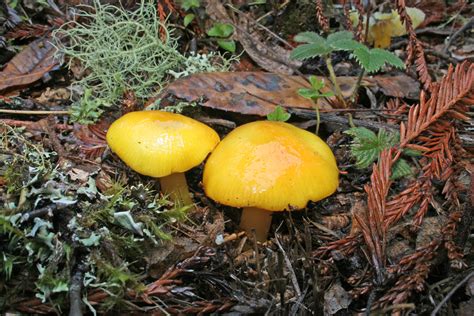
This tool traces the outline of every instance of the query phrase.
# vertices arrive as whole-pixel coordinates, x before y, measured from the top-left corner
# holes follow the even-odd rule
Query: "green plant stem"
[[[316,103],[315,107],[316,113],[316,127],[315,134],[317,135],[319,134],[320,120],[320,112],[319,103],[316,99],[315,105]]]
[[[347,108],[347,105],[345,101],[343,96],[335,74],[334,69],[332,65],[331,57],[328,54],[325,59],[326,65],[329,72],[330,78],[331,81],[334,87],[336,94],[336,96],[343,105],[344,108]]]

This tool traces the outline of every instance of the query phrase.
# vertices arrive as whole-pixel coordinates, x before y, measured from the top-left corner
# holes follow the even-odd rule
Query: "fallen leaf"
[[[293,74],[301,65],[301,61],[290,60],[290,50],[277,45],[268,46],[268,42],[257,28],[253,25],[251,20],[245,14],[240,13],[236,19],[232,20],[229,16],[223,4],[217,0],[210,0],[206,7],[206,11],[212,19],[225,23],[232,24],[236,28],[231,38],[240,42],[246,52],[259,66],[268,71],[280,74]]]
[[[163,90],[158,97],[164,100],[173,97],[189,102],[203,100],[200,104],[205,107],[251,115],[265,116],[273,111],[277,105],[289,108],[295,108],[314,109],[314,102],[298,95],[297,90],[304,87],[310,88],[310,84],[303,77],[260,72],[222,72],[220,73],[205,73],[193,75],[176,80]],[[319,106],[326,109],[331,108],[328,102],[322,101]],[[340,78],[347,82],[349,77]]]
[[[324,297],[324,307],[325,315],[334,315],[339,311],[343,309],[347,309],[352,301],[350,297],[348,292],[342,287],[338,281],[337,281],[325,292]]]
[[[420,92],[420,85],[418,81],[404,74],[393,76],[377,76],[366,78],[365,77],[365,81],[371,83],[370,88],[376,93],[378,89],[387,96],[393,97],[413,99],[418,101]]]
[[[162,100],[161,106],[168,106],[177,99],[189,102],[196,102],[205,107],[244,114],[264,116],[272,112],[277,105],[287,108],[300,109],[314,109],[314,103],[310,100],[299,95],[297,91],[301,88],[311,88],[310,84],[303,77],[261,72],[220,72],[216,73],[201,73],[178,79],[166,87],[157,97]],[[418,95],[419,91],[417,83],[409,77],[403,76],[386,77],[379,76],[363,79],[362,84],[381,90],[388,96],[406,97],[414,94]],[[351,96],[353,87],[358,78],[355,77],[337,77],[343,96],[347,98]],[[319,99],[320,109],[332,109],[330,104],[334,97],[328,99]],[[328,79],[323,77],[316,77],[320,80],[324,80],[327,84],[320,92],[324,93],[331,91],[331,85]]]
[[[0,73],[0,91],[10,88],[16,88],[25,86],[47,76],[49,72],[56,69],[59,65],[59,60],[53,57],[57,49],[50,43],[50,38],[42,38],[32,42],[12,59]]]

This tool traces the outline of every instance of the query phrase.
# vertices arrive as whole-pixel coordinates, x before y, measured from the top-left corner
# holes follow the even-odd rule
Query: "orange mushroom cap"
[[[202,123],[183,115],[160,111],[138,111],[126,114],[114,122],[108,130],[106,138],[109,146],[129,167],[141,174],[154,177],[163,177],[178,172],[184,172],[200,164],[214,148],[220,140],[218,135],[213,129]]]
[[[335,158],[329,146],[316,135],[287,123],[267,121],[259,121],[242,125],[230,133],[215,149],[206,162],[203,178],[204,190],[209,197],[222,204],[237,207],[254,207],[274,211],[282,211],[289,207],[304,208],[308,201],[318,201],[334,193],[338,185],[338,170]]]

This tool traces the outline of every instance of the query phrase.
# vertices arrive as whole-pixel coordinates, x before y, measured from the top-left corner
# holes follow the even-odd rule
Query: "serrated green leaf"
[[[366,71],[370,64],[370,53],[368,48],[364,46],[357,49],[352,52],[352,55],[356,60]]]
[[[215,23],[212,28],[207,31],[207,35],[213,37],[219,37],[224,38],[228,37],[234,32],[234,28],[233,25],[226,23]]]
[[[333,33],[328,36],[326,41],[328,45],[332,45],[334,43],[338,41],[345,40],[349,40],[353,39],[353,33],[348,31],[338,31],[340,32]]]
[[[279,121],[284,122],[288,120],[291,116],[291,114],[287,113],[285,109],[284,108],[280,106],[276,106],[273,112],[272,112],[267,115],[267,120],[272,121]]]
[[[391,180],[395,180],[404,177],[411,175],[412,175],[412,171],[410,166],[407,161],[403,159],[398,159],[392,167],[392,173],[390,178]]]
[[[294,36],[293,40],[297,42],[308,43],[325,43],[326,41],[325,39],[316,33],[314,32],[302,32]]]
[[[332,47],[336,50],[352,51],[365,47],[364,45],[352,39],[346,39],[342,40],[339,40],[332,43],[329,45]]]
[[[375,48],[370,50],[371,56],[375,55],[382,59],[388,64],[395,67],[400,69],[404,69],[405,65],[403,61],[397,56],[389,51],[377,48]]]
[[[353,140],[351,146],[351,152],[356,160],[356,167],[362,169],[368,167],[377,160],[381,152],[385,149],[394,146],[398,141],[398,134],[394,133],[390,133],[382,129],[376,134],[372,131],[363,127],[355,127],[343,132],[352,136]]]
[[[370,50],[365,47],[361,47],[353,51],[353,55],[356,59],[359,64],[365,69],[367,73],[375,72],[379,70],[387,63],[395,67],[400,68],[404,68],[405,66],[402,60],[392,53],[382,49],[376,48]]]
[[[364,127],[353,127],[348,130],[344,131],[344,133],[354,137],[353,138],[356,140],[366,140],[364,139],[370,140],[368,141],[377,139],[377,135],[372,131]]]
[[[290,55],[290,59],[302,60],[307,59],[314,57],[329,54],[332,50],[333,49],[325,45],[325,43],[312,43],[310,44],[304,44],[299,46],[292,50],[291,54]]]
[[[231,40],[218,40],[217,42],[219,46],[225,50],[230,51],[228,52],[234,53],[236,49],[236,45],[235,41]]]
[[[186,28],[194,19],[195,17],[195,15],[191,13],[189,14],[188,14],[184,17],[184,21],[183,23]]]

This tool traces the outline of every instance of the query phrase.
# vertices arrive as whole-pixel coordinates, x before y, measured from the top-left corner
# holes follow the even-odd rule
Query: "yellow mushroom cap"
[[[218,135],[213,129],[202,123],[183,115],[159,111],[138,111],[126,114],[114,122],[110,127],[106,136],[108,145],[130,168],[141,174],[154,177],[163,177],[178,172],[184,172],[200,164],[214,148],[220,140]]]
[[[338,185],[338,170],[335,158],[329,146],[317,136],[287,123],[268,121],[259,121],[242,125],[230,133],[215,149],[206,162],[203,178],[204,190],[209,197],[222,204],[237,207],[255,207],[272,211],[281,211],[287,209],[289,205],[298,208],[304,208],[309,200],[317,201],[334,193]]]

